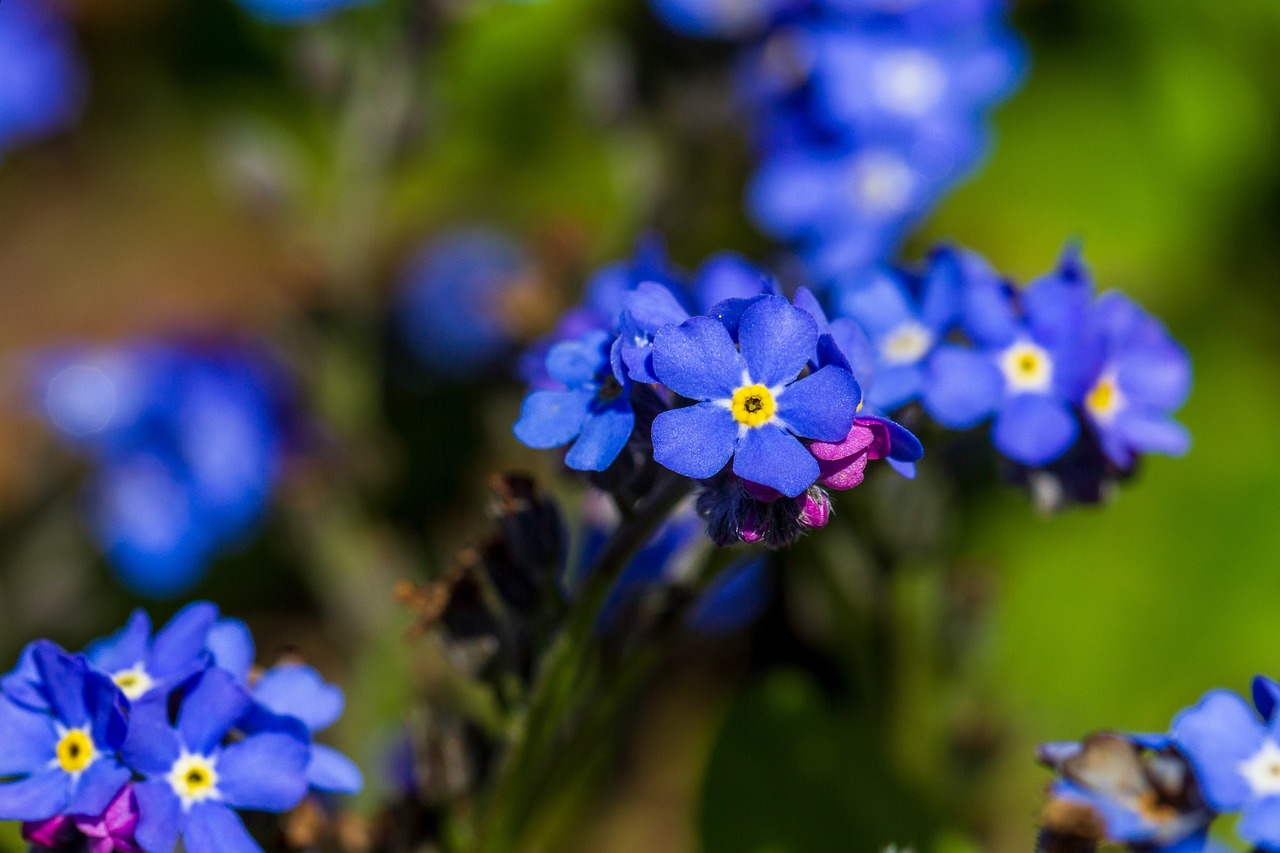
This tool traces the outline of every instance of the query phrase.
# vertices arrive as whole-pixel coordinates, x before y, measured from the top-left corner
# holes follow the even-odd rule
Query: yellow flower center
[[[70,774],[77,774],[83,771],[92,764],[96,756],[96,750],[93,742],[85,728],[67,730],[62,736],[56,747],[57,762],[61,769]]]
[[[1026,392],[1045,393],[1052,387],[1053,367],[1051,358],[1046,350],[1030,342],[1021,342],[1011,346],[1000,356],[1000,366],[1010,390],[1016,392]]]
[[[740,424],[750,427],[755,427],[765,423],[772,419],[776,411],[777,405],[771,392],[764,385],[755,384],[738,388],[732,397],[731,410],[733,416]]]
[[[213,760],[203,755],[183,754],[173,765],[166,779],[185,807],[189,808],[192,804],[211,799],[217,799],[220,795],[217,789],[218,776]]]
[[[1113,376],[1106,375],[1100,378],[1087,395],[1085,401],[1085,408],[1093,418],[1100,421],[1110,421],[1123,406],[1124,398]]]
[[[146,671],[142,664],[137,664],[132,668],[118,671],[111,676],[113,681],[120,689],[128,699],[133,700],[140,698],[151,690],[154,685],[154,681]]]

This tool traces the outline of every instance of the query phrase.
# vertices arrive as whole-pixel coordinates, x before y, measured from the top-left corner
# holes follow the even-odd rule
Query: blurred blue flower
[[[947,343],[937,349],[929,363],[923,402],[931,417],[950,429],[967,429],[994,415],[993,444],[1006,457],[1028,466],[1044,465],[1063,455],[1073,445],[1080,428],[1073,406],[1083,399],[1089,368],[1089,311],[1092,297],[1091,283],[1080,264],[1075,247],[1067,248],[1056,271],[1037,280],[1018,293],[984,267],[970,266],[963,299],[963,327],[978,347],[974,349]]]
[[[172,689],[208,665],[208,657],[205,651],[206,636],[218,617],[218,608],[207,602],[196,602],[185,607],[152,637],[150,617],[143,609],[136,609],[124,627],[114,634],[89,645],[83,654],[92,666],[109,677],[129,700],[139,700],[151,694],[167,696]]]
[[[760,30],[784,9],[801,6],[799,0],[739,0],[730,3],[724,0],[650,0],[650,5],[658,16],[671,28],[686,35],[703,37],[740,38],[752,35]]]
[[[1111,462],[1124,471],[1132,468],[1138,453],[1151,452],[1179,455],[1187,451],[1191,439],[1185,428],[1172,419],[1171,414],[1184,403],[1190,391],[1191,369],[1188,354],[1168,333],[1162,324],[1129,298],[1119,293],[1104,293],[1093,307],[1093,319],[1099,334],[1098,368],[1084,399],[1083,410],[1098,435],[1100,446]]]
[[[565,341],[553,346],[547,356],[546,365],[550,377],[562,385],[562,390],[535,390],[526,397],[514,428],[515,436],[529,447],[547,449],[573,443],[564,461],[575,470],[603,471],[614,461],[631,435],[635,422],[630,396],[630,381],[620,363],[612,363],[610,356],[614,337],[605,331],[592,331],[575,341]]]
[[[345,703],[343,692],[335,685],[326,682],[313,667],[298,663],[281,663],[267,670],[255,681],[251,682],[250,671],[254,657],[254,643],[245,623],[232,619],[223,619],[209,632],[208,647],[216,666],[234,676],[241,685],[247,686],[253,702],[268,715],[249,713],[240,722],[241,728],[251,732],[279,728],[272,716],[298,720],[312,736],[329,727],[341,717]],[[305,776],[309,787],[319,791],[354,794],[362,788],[362,773],[351,760],[334,748],[311,741]]]
[[[666,326],[655,335],[653,363],[658,378],[675,392],[699,403],[659,414],[653,425],[654,458],[662,465],[697,480],[714,476],[733,458],[735,475],[769,487],[795,498],[818,478],[818,464],[797,437],[836,441],[847,435],[861,397],[857,384],[850,372],[834,364],[798,379],[816,351],[819,334],[812,316],[781,297],[766,296],[750,303],[737,322],[737,346],[725,324],[709,317],[694,317],[679,326]]]
[[[1171,734],[1174,743],[1193,768],[1205,801],[1213,810],[1230,813],[1243,812],[1236,831],[1243,839],[1262,849],[1280,848],[1280,720],[1262,721],[1243,699],[1230,691],[1214,690],[1204,696],[1197,705],[1181,712],[1174,721]]]
[[[724,569],[698,598],[687,613],[685,621],[690,630],[708,636],[720,636],[734,632],[755,621],[768,605],[772,592],[772,575],[767,561],[762,557],[750,560],[739,560]]]
[[[516,340],[515,293],[534,279],[532,262],[515,242],[497,230],[473,228],[453,231],[436,237],[413,256],[404,272],[394,306],[396,322],[413,353],[432,374],[449,379],[465,379],[491,368],[510,350]]]
[[[178,711],[176,727],[170,726],[163,703],[147,702],[135,706],[124,753],[128,765],[144,779],[135,785],[140,815],[135,838],[149,853],[169,853],[180,838],[189,853],[262,853],[234,810],[242,809],[280,813],[300,803],[307,790],[308,735],[300,723],[290,731],[275,730],[250,734],[228,743],[228,736],[252,706],[251,698],[228,672],[210,668],[189,687]]]
[[[213,556],[223,547],[248,534],[264,514],[281,466],[288,392],[273,364],[263,354],[244,348],[199,348],[160,344],[141,344],[116,350],[61,353],[48,358],[39,381],[46,417],[66,441],[88,453],[98,462],[89,497],[90,524],[121,580],[137,593],[153,596],[176,596],[200,580]]]
[[[943,249],[934,253],[921,283],[918,298],[905,273],[885,267],[872,268],[865,273],[836,279],[831,295],[838,315],[856,321],[870,339],[874,359],[873,382],[862,382],[868,405],[883,411],[891,411],[918,398],[923,391],[928,358],[958,319],[962,279],[957,265],[964,261],[954,250]]]
[[[0,6],[0,155],[14,145],[58,131],[70,123],[79,111],[84,86],[83,73],[73,48],[69,26],[56,12],[53,4],[31,0],[5,0]]]
[[[343,9],[361,4],[369,0],[236,0],[246,11],[264,21],[277,24],[299,24],[323,19]]]
[[[42,821],[60,814],[100,815],[130,778],[130,772],[121,764],[118,754],[127,735],[122,696],[109,679],[90,670],[82,658],[71,656],[49,641],[37,641],[29,649],[42,711],[15,702],[7,695],[0,698],[0,780],[0,819]]]

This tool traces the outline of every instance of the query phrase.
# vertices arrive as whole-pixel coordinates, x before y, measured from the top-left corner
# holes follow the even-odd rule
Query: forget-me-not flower
[[[152,693],[163,695],[208,665],[205,649],[206,636],[218,617],[218,608],[207,602],[198,602],[186,606],[152,637],[150,617],[143,609],[135,610],[124,627],[114,634],[91,644],[83,653],[91,665],[111,678],[129,700],[138,700]]]
[[[837,440],[849,433],[861,396],[851,372],[833,364],[800,378],[816,350],[819,334],[812,316],[780,297],[766,296],[749,303],[736,323],[737,344],[724,323],[709,317],[697,317],[659,331],[655,337],[653,363],[658,378],[675,392],[698,403],[662,413],[655,420],[652,434],[655,460],[674,471],[699,480],[715,476],[732,458],[734,474],[795,498],[818,478],[818,464],[798,438]]]

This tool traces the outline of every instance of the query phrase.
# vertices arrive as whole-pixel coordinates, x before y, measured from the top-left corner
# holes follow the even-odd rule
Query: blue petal
[[[656,333],[653,346],[653,367],[658,378],[676,393],[695,400],[729,399],[740,384],[747,366],[724,325],[708,317],[693,317],[679,326],[663,328]]]
[[[170,727],[168,720],[167,697],[152,693],[146,698],[131,705],[128,732],[122,752],[122,758],[127,765],[144,775],[153,776],[166,774],[180,755],[182,746],[175,730]]]
[[[651,334],[667,325],[678,325],[688,319],[690,315],[666,286],[652,282],[642,282],[635,289],[623,295],[622,302],[624,308],[641,329]]]
[[[1280,847],[1280,797],[1268,796],[1245,806],[1242,818],[1236,828],[1240,837],[1263,849],[1273,850]]]
[[[820,473],[819,464],[798,439],[777,426],[766,424],[748,430],[739,442],[733,465],[734,472],[743,479],[771,487],[789,497],[796,497],[815,482]]]
[[[50,709],[47,695],[40,689],[40,675],[35,663],[34,652],[38,641],[28,644],[23,650],[14,669],[0,679],[0,687],[4,697],[25,708],[48,713]]]
[[[240,620],[231,618],[224,618],[214,625],[206,636],[205,645],[212,657],[214,665],[230,673],[243,683],[247,678],[254,661],[255,649],[252,634],[246,624]]]
[[[1013,342],[1021,332],[1021,326],[1017,318],[1011,294],[1007,286],[993,275],[986,275],[968,281],[963,300],[963,316],[965,329],[974,340],[985,347],[1003,347]]]
[[[169,783],[162,779],[144,781],[134,785],[134,793],[138,801],[139,819],[135,832],[135,839],[142,848],[149,853],[171,853],[175,847],[185,819],[180,802]]]
[[[891,411],[915,399],[921,392],[925,382],[925,368],[917,363],[906,365],[882,365],[875,371],[875,381],[867,395],[867,402],[879,410]]]
[[[794,305],[810,314],[814,320],[820,334],[826,334],[830,332],[830,323],[820,303],[808,287],[802,286],[796,292],[792,300]]]
[[[851,370],[866,394],[868,388],[874,384],[875,376],[875,352],[864,330],[853,319],[841,318],[830,323],[831,336],[849,363]]]
[[[1004,388],[1004,379],[998,368],[986,357],[974,351],[954,346],[942,346],[930,358],[923,398],[924,408],[938,423],[950,429],[964,429],[975,425],[990,415],[998,405]]]
[[[566,455],[565,462],[568,467],[577,470],[603,471],[611,465],[628,441],[634,428],[635,416],[628,399],[620,399],[614,403],[589,415],[583,425],[580,435]]]
[[[1252,695],[1255,707],[1264,720],[1269,721],[1273,719],[1275,709],[1280,702],[1280,683],[1266,676],[1256,675],[1252,682]]]
[[[147,661],[151,636],[151,621],[145,610],[140,608],[134,610],[125,626],[116,633],[92,643],[85,649],[84,655],[96,668],[109,674]]]
[[[873,339],[887,335],[905,323],[917,321],[916,313],[898,277],[889,270],[877,269],[870,274],[846,281],[839,289],[837,298],[840,312],[859,323]]]
[[[996,418],[993,429],[993,443],[999,451],[1012,460],[1031,466],[1039,466],[1055,460],[1068,450],[1074,442],[1079,430],[1077,418],[1064,402],[1051,397],[1035,394],[1021,394],[1010,399]]]
[[[306,773],[309,745],[290,735],[278,732],[266,732],[248,737],[225,748],[218,758],[219,789],[225,802],[233,807],[272,812],[283,812],[295,806],[305,795],[307,788]]]
[[[1191,366],[1186,351],[1172,341],[1127,352],[1119,358],[1116,365],[1116,379],[1127,400],[1133,403],[1168,410],[1176,409],[1184,403],[1190,391],[1191,383]]]
[[[316,670],[303,664],[281,664],[267,670],[252,689],[252,698],[274,713],[293,717],[303,722],[309,731],[319,731],[333,724],[341,716],[344,706],[343,691],[335,685],[326,683]]]
[[[768,604],[772,589],[771,577],[764,559],[757,559],[744,564],[735,564],[728,567],[716,578],[695,603],[686,616],[686,624],[693,631],[710,636],[718,636],[734,632],[754,621]]]
[[[862,397],[857,382],[849,372],[833,365],[826,367],[787,386],[777,396],[778,415],[792,432],[803,437],[825,441],[843,441],[852,427]]]
[[[216,747],[236,722],[248,709],[251,704],[250,698],[231,675],[219,669],[210,669],[203,673],[185,698],[178,716],[178,730],[187,748],[192,752],[206,754]]]
[[[747,365],[751,381],[770,387],[792,381],[814,355],[818,337],[817,324],[807,312],[792,305],[785,298],[769,296],[759,300],[744,312],[740,321],[738,338],[741,353]]]
[[[765,298],[766,293],[758,296],[746,298],[733,298],[725,300],[712,306],[707,312],[707,316],[716,320],[723,325],[736,345],[738,339],[740,322],[745,311],[761,299]]]
[[[515,436],[527,446],[537,449],[547,449],[567,444],[579,434],[595,396],[591,391],[544,391],[533,391],[525,398],[519,418],[514,427]]]
[[[9,701],[0,700],[0,732],[4,733],[0,740],[0,777],[26,774],[48,766],[55,753],[58,738],[51,718],[46,714],[33,711],[16,705]]]
[[[181,610],[156,634],[152,648],[151,661],[148,668],[154,677],[177,677],[193,672],[204,651],[207,634],[218,618],[218,607],[206,602],[198,602],[189,605]]]
[[[728,299],[749,298],[771,290],[770,281],[761,271],[748,261],[735,253],[726,252],[709,257],[697,271],[693,286],[695,297],[700,310],[706,311],[715,305]]]
[[[1185,427],[1165,416],[1136,411],[1123,411],[1117,417],[1112,428],[1122,437],[1129,448],[1142,452],[1151,452],[1177,456],[1185,454],[1190,448],[1191,438]]]
[[[42,770],[28,777],[0,784],[0,820],[14,820],[35,821],[47,819],[63,811],[67,804],[70,792],[70,777],[58,767]]]
[[[920,315],[924,325],[940,336],[946,333],[959,319],[964,278],[965,253],[949,247],[942,247],[934,252],[930,259],[929,270],[925,273],[920,304]],[[986,264],[980,258],[977,263]]]
[[[131,780],[132,774],[113,759],[101,758],[84,771],[76,783],[71,797],[66,807],[66,811],[71,814],[96,816],[102,814],[121,789]]]
[[[655,460],[673,471],[695,479],[705,479],[718,473],[733,455],[739,426],[727,408],[713,403],[701,403],[693,406],[664,412],[656,417],[652,430],[652,440]]]
[[[863,414],[859,416],[859,421],[873,421],[882,425],[886,428],[890,436],[890,450],[889,459],[900,462],[913,462],[922,458],[924,454],[924,449],[918,437],[912,432],[896,422],[883,416]]]
[[[247,831],[240,817],[231,808],[216,802],[204,802],[193,807],[185,822],[183,833],[183,845],[186,853],[263,853],[262,849]],[[167,849],[162,853],[169,853]]]
[[[1237,810],[1253,795],[1249,785],[1239,770],[1239,764],[1256,754],[1266,734],[1263,726],[1253,711],[1239,696],[1227,690],[1214,690],[1205,695],[1197,705],[1183,711],[1174,719],[1171,729],[1171,737],[1192,766],[1207,804],[1217,811],[1228,812]]]
[[[306,772],[307,781],[310,787],[317,790],[335,793],[354,794],[360,791],[363,786],[363,778],[361,772],[354,762],[338,751],[322,744],[313,744]]]
[[[54,715],[67,726],[76,727],[89,723],[89,712],[85,702],[86,665],[82,659],[73,658],[54,643],[47,641],[37,641],[33,651],[34,661],[43,687],[49,698]]]
[[[551,378],[561,383],[568,389],[577,390],[594,384],[595,377],[604,365],[603,347],[611,336],[606,332],[597,330],[589,332],[579,339],[557,343],[549,350],[546,361],[546,367]]]

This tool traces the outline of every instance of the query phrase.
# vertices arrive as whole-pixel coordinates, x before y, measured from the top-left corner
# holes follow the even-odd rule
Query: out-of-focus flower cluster
[[[0,157],[12,146],[62,130],[78,113],[84,85],[83,75],[67,24],[57,14],[52,5],[38,0],[8,0],[0,6]]]
[[[311,738],[341,716],[344,695],[309,666],[286,660],[264,671],[253,670],[254,644],[245,624],[222,617],[211,603],[189,604],[154,635],[147,613],[138,610],[118,633],[90,644],[82,654],[70,654],[49,641],[36,641],[25,649],[16,667],[0,683],[0,819],[24,821],[23,834],[38,849],[172,853],[179,840],[192,853],[262,851],[236,813],[241,810],[282,813],[300,804],[309,790],[353,794],[363,785],[360,772],[348,758]]]
[[[1023,49],[1006,24],[1004,0],[772,0],[726,3],[713,0],[651,0],[651,5],[669,25],[687,34],[749,39],[738,69],[741,95],[751,116],[752,136],[761,163],[746,193],[750,213],[760,228],[798,248],[817,283],[892,257],[904,237],[951,188],[980,162],[989,146],[988,113],[1016,88],[1025,62]]]
[[[141,342],[117,349],[70,351],[46,354],[38,371],[37,392],[46,418],[62,438],[92,459],[95,470],[89,489],[88,508],[92,530],[123,582],[139,593],[155,596],[174,596],[198,583],[214,555],[250,532],[264,515],[282,464],[291,393],[282,373],[267,356],[251,348],[226,345],[206,347]]]
[[[590,282],[584,308],[569,314],[552,343],[537,350],[542,362],[528,365],[533,390],[525,400],[514,434],[535,449],[570,446],[564,460],[570,468],[596,473],[599,486],[643,492],[631,481],[654,476],[654,463],[699,483],[697,507],[717,545],[746,540],[784,548],[806,530],[825,526],[831,511],[826,489],[848,489],[860,483],[868,459],[891,458],[910,463],[921,456],[920,444],[908,431],[881,416],[860,414],[862,391],[838,336],[852,330],[834,328],[810,293],[802,290],[794,303],[779,294],[774,281],[735,255],[713,257],[687,282],[653,246],[645,246],[632,264],[607,267]]]
[[[1239,816],[1235,832],[1257,850],[1280,848],[1280,716],[1276,715],[1280,684],[1263,675],[1253,681],[1253,706],[1229,690],[1211,690],[1196,705],[1177,714],[1168,734],[1097,734],[1083,741],[1045,744],[1040,750],[1040,760],[1056,772],[1042,816],[1041,849],[1048,851],[1090,851],[1103,843],[1123,845],[1135,850],[1190,853],[1219,848],[1208,836],[1211,825],[1219,816]]]

